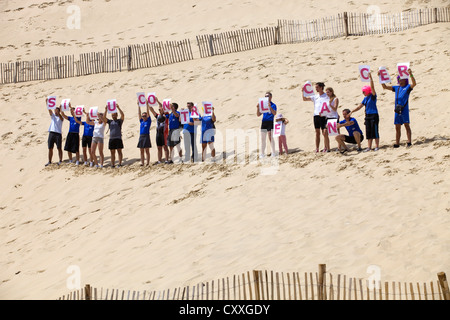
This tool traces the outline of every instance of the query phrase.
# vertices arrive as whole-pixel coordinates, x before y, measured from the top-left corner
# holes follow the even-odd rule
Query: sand
[[[369,265],[380,266],[382,281],[434,282],[437,272],[450,270],[448,229],[450,225],[449,178],[450,112],[446,105],[449,100],[449,23],[440,23],[387,35],[343,38],[319,42],[276,46],[149,69],[60,80],[31,82],[1,86],[0,133],[3,156],[0,164],[1,262],[0,299],[55,299],[67,293],[68,268],[75,265],[81,270],[81,285],[128,290],[165,290],[243,273],[255,269],[289,272],[316,272],[318,263],[326,263],[328,272],[366,279]],[[125,5],[117,1],[100,1],[39,3],[35,1],[9,1],[0,5],[2,17],[0,61],[4,62],[84,52],[155,40],[177,40],[203,33],[275,25],[277,19],[303,19],[309,15],[319,18],[344,11],[365,12],[367,5],[363,1],[319,3],[310,1],[302,8],[294,5],[295,1],[222,2],[216,1],[185,1],[175,8],[172,1],[148,1],[150,16],[140,9],[147,1],[134,1],[130,14],[125,14]],[[136,91],[156,91],[159,97],[169,97],[184,107],[187,101],[213,101],[218,120],[216,127],[225,136],[227,130],[250,130],[258,137],[261,119],[256,116],[256,102],[268,90],[273,91],[273,100],[288,119],[287,140],[291,155],[279,158],[275,165],[238,161],[233,163],[231,154],[222,141],[216,143],[218,154],[227,153],[227,161],[139,168]],[[404,130],[400,149],[394,149],[394,95],[376,83],[380,121],[381,149],[377,152],[340,154],[314,154],[313,105],[301,100],[301,85],[306,81],[323,81],[334,89],[343,107],[353,108],[363,100],[357,65],[386,66],[392,72],[397,62],[410,61],[418,83],[410,98],[413,146],[407,149]],[[105,147],[106,167],[100,170],[69,165],[64,151],[64,165],[46,167],[49,118],[44,99],[51,94],[71,98],[74,104],[103,105],[107,99],[116,98],[124,112],[124,168],[109,168],[109,152]],[[77,3],[86,12],[81,29],[69,34],[64,25],[66,6]],[[424,3],[410,1],[397,4],[379,3],[381,12],[393,12],[416,7],[446,5],[441,0]],[[355,115],[363,128],[364,112],[360,110]],[[155,147],[151,149],[151,162],[157,159]],[[150,137],[155,146],[154,120]],[[64,140],[69,128],[66,122],[63,127]],[[250,154],[258,151],[250,145]]]

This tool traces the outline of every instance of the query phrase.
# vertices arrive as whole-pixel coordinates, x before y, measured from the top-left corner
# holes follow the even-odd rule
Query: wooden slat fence
[[[199,53],[201,58],[232,53],[280,44],[319,41],[348,36],[359,36],[397,32],[433,23],[450,22],[450,7],[437,8],[416,9],[393,14],[387,14],[343,13],[336,16],[306,21],[278,20],[278,27],[272,27],[238,30],[217,34],[201,35],[196,37]],[[194,59],[190,40],[156,42],[136,45],[95,52],[80,54],[77,61],[74,56],[55,57],[39,60],[14,62],[14,63],[0,63],[0,84],[4,84],[38,80],[62,79],[99,73],[129,71],[160,66]]]
[[[202,35],[196,37],[201,58],[238,52],[275,45],[278,43],[277,36],[277,27],[265,27],[267,28],[246,29],[227,32],[218,34]]]
[[[280,272],[255,270],[231,277],[221,278],[207,282],[203,282],[193,286],[180,287],[173,290],[153,291],[137,291],[113,289],[93,288],[89,285],[59,298],[58,300],[450,300],[450,295],[445,273],[438,273],[438,281],[420,282],[380,282],[370,284],[367,279],[354,278],[339,274],[335,277],[319,265],[319,272],[300,273],[296,272]]]

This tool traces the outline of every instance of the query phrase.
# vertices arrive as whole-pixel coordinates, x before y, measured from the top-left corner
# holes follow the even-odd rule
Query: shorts
[[[150,134],[143,134],[141,135],[140,135],[137,147],[140,148],[151,148]]]
[[[378,139],[379,137],[379,129],[378,131],[379,125],[379,115],[377,114],[367,114],[365,118],[366,134],[367,139]]]
[[[100,137],[93,137],[92,142],[93,143],[99,144],[99,143],[103,144],[104,142],[104,138]]]
[[[91,148],[92,141],[93,137],[91,136],[84,136],[83,134],[82,141],[82,147],[84,148],[86,147]]]
[[[168,145],[169,147],[173,147],[177,145],[181,142],[180,137],[180,135],[181,129],[171,129],[169,130],[168,139]]]
[[[54,144],[56,144],[58,150],[62,148],[62,134],[54,132],[49,132],[48,141],[48,147],[49,149],[53,149],[54,148]]]
[[[357,144],[356,140],[354,136],[347,136],[346,134],[345,138],[345,142],[348,143],[353,144]],[[364,139],[364,137],[361,133],[361,138],[360,142],[362,142]]]
[[[406,123],[410,124],[409,111],[409,106],[407,106],[403,109],[402,114],[395,113],[394,124],[398,124],[402,125]]]
[[[201,137],[201,143],[204,144],[214,142],[215,129],[209,129],[204,132],[202,132]]]
[[[271,132],[273,130],[274,122],[272,121],[262,121],[261,130],[265,130],[269,132]]]
[[[80,145],[79,133],[71,132],[69,132],[67,136],[65,145],[64,150],[72,153],[76,153],[79,152],[79,143]]]
[[[167,144],[166,145],[166,140],[163,134],[159,134],[159,136],[157,133],[156,138],[156,143],[158,147],[166,146]]]
[[[316,129],[320,129],[325,130],[327,126],[327,119],[328,118],[317,115],[315,115],[313,119],[314,124],[314,128]]]
[[[111,150],[119,149],[123,149],[124,148],[122,139],[110,139],[108,148]]]

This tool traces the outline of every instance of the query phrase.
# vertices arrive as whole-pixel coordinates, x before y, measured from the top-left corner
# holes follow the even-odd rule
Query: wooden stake
[[[445,300],[450,300],[450,295],[449,286],[447,280],[446,275],[444,272],[440,272],[439,274],[438,272],[438,276],[440,287],[441,287],[444,299]]]

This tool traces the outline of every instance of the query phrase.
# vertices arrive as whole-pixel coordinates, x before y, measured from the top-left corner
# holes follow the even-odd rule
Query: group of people
[[[208,146],[215,161],[215,152],[214,141],[216,116],[212,107],[212,115],[193,118],[191,112],[194,104],[188,101],[189,119],[186,124],[181,123],[178,103],[170,103],[171,112],[164,112],[161,102],[156,98],[159,109],[157,113],[147,100],[146,111],[143,113],[138,102],[138,117],[140,124],[140,133],[137,146],[140,150],[140,165],[150,165],[150,149],[152,145],[150,137],[151,115],[156,119],[156,143],[158,150],[158,159],[154,164],[173,164],[175,148],[182,162],[197,162],[198,152],[196,142],[197,126],[201,127],[202,162],[205,158]],[[340,102],[333,89],[320,82],[315,83],[316,95],[309,97],[303,96],[303,101],[310,101],[314,103],[314,111],[313,122],[315,130],[315,152],[331,152],[327,124],[330,119],[336,119],[338,130],[344,127],[347,131],[347,135],[339,133],[335,138],[338,145],[338,151],[342,153],[349,151],[347,144],[357,144],[357,151],[376,151],[380,148],[379,125],[380,120],[377,105],[377,95],[371,73],[369,74],[370,85],[362,87],[364,98],[360,104],[352,110],[346,108],[342,110],[343,120],[340,121],[339,111]],[[68,153],[69,163],[80,164],[80,126],[84,126],[81,142],[84,165],[100,168],[104,166],[104,155],[103,150],[106,126],[109,126],[110,135],[108,146],[111,153],[111,167],[116,167],[116,152],[118,157],[118,168],[123,164],[123,150],[122,129],[125,117],[121,107],[117,105],[117,112],[111,114],[111,120],[107,116],[107,108],[93,121],[85,111],[86,121],[81,121],[81,117],[75,116],[73,107],[69,104],[71,116],[65,115],[59,107],[49,111],[51,122],[48,139],[48,165],[52,163],[54,144],[58,147],[59,165],[63,159],[62,140],[62,125],[64,120],[69,121],[69,129],[64,148]],[[272,100],[272,92],[266,92],[265,96],[268,100],[268,112],[262,113],[257,105],[257,117],[262,116],[260,158],[265,157],[267,138],[270,144],[272,156],[277,155],[273,133],[276,123],[280,130],[278,137],[279,155],[288,154],[286,134],[286,125],[290,122],[281,114],[277,114],[277,106]],[[408,69],[411,81],[397,77],[398,85],[393,87],[382,83],[382,88],[395,92],[395,115],[396,141],[393,148],[400,147],[401,127],[405,126],[407,137],[407,146],[410,147],[412,142],[409,113],[409,96],[416,84],[412,70]],[[353,114],[365,107],[365,136]],[[321,114],[324,100],[331,109],[326,115]],[[361,149],[361,143],[366,137],[368,145],[365,150]],[[324,148],[319,151],[321,135],[324,139]],[[180,145],[183,137],[185,156],[183,161],[183,152]]]
[[[315,138],[316,152],[324,152],[330,152],[330,144],[327,125],[329,119],[337,119],[337,129],[344,127],[347,131],[348,135],[338,134],[335,138],[338,144],[338,151],[342,153],[349,151],[347,144],[356,144],[358,152],[378,151],[380,147],[379,124],[379,115],[377,105],[377,95],[371,73],[369,73],[370,85],[362,87],[362,93],[365,97],[360,104],[352,110],[346,108],[342,110],[343,121],[339,121],[340,117],[338,111],[340,105],[339,101],[334,92],[333,88],[329,87],[325,89],[325,84],[321,82],[316,82],[315,87],[317,94],[311,97],[307,97],[303,96],[303,101],[312,101],[314,104],[314,116],[313,120],[315,131]],[[398,86],[389,86],[383,83],[381,88],[395,92],[395,105],[394,109],[395,113],[394,122],[396,133],[394,148],[400,147],[401,131],[401,127],[404,126],[407,134],[407,147],[412,146],[412,137],[410,125],[409,108],[409,97],[411,92],[416,85],[415,78],[410,68],[408,71],[411,81],[397,77]],[[365,138],[357,120],[352,116],[355,113],[365,106]],[[331,109],[331,112],[325,116],[321,113],[324,100],[328,102]],[[361,143],[366,137],[368,145],[366,149],[361,149]],[[324,144],[324,148],[320,151],[320,145],[321,133],[323,136]],[[374,140],[376,146],[372,149]]]
[[[140,150],[140,166],[150,165],[150,149],[152,145],[150,138],[151,114],[156,120],[156,143],[158,150],[158,159],[154,164],[173,164],[174,149],[176,148],[181,162],[197,161],[198,154],[196,144],[197,126],[201,126],[202,162],[205,160],[208,145],[214,162],[215,157],[214,139],[216,118],[213,107],[211,116],[200,116],[196,118],[191,118],[191,111],[194,105],[191,101],[186,104],[189,111],[189,121],[182,126],[177,103],[170,103],[171,112],[164,112],[161,102],[156,98],[159,108],[158,113],[147,102],[146,111],[142,112],[138,103],[138,117],[140,125],[140,133],[137,146]],[[86,121],[82,121],[80,117],[75,116],[73,107],[69,104],[71,116],[66,116],[59,106],[52,110],[48,110],[51,118],[48,140],[48,161],[46,166],[52,164],[54,145],[57,147],[59,159],[58,166],[63,160],[62,137],[62,126],[65,119],[69,122],[69,130],[63,150],[68,152],[69,163],[81,164],[80,155],[80,127],[84,126],[83,134],[81,138],[82,156],[85,165],[98,168],[104,168],[104,150],[105,128],[109,126],[109,138],[108,147],[111,153],[111,168],[116,167],[116,152],[118,156],[117,168],[123,165],[123,151],[122,129],[125,118],[123,110],[117,105],[117,112],[111,114],[112,119],[108,119],[106,106],[104,112],[99,112],[95,120],[90,118],[89,114],[83,111],[86,117]],[[184,161],[180,144],[182,135],[185,142],[185,156]],[[97,149],[100,154],[97,158]],[[165,156],[163,161],[163,151]]]

